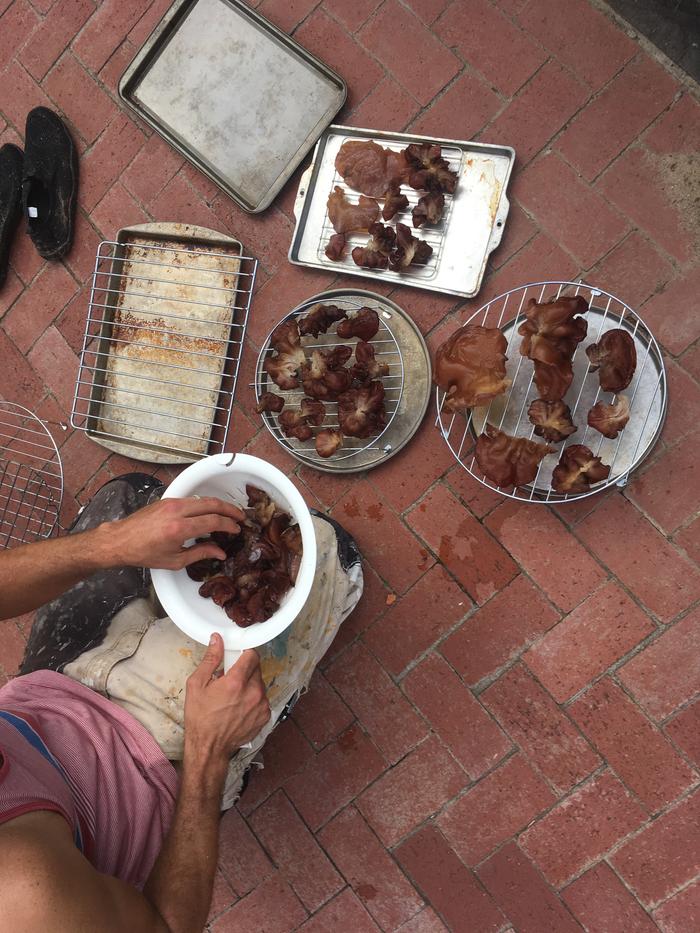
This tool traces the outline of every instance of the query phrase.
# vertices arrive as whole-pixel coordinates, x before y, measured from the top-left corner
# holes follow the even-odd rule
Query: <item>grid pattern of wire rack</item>
[[[50,536],[57,526],[63,493],[63,476],[61,459],[55,442],[46,425],[24,406],[0,400],[0,547],[11,547]]]
[[[492,400],[488,406],[457,414],[442,411],[445,392],[436,389],[437,423],[445,440],[458,462],[477,479],[489,488],[511,498],[536,502],[571,501],[589,496],[613,485],[624,486],[630,474],[650,451],[658,438],[666,412],[667,390],[665,369],[658,344],[640,317],[622,300],[600,288],[580,282],[542,281],[515,288],[491,300],[474,313],[467,322],[501,329],[507,339],[507,377],[511,382],[508,392]],[[519,353],[518,327],[526,319],[523,310],[531,298],[539,302],[562,295],[582,295],[589,302],[587,338],[578,345],[573,359],[574,379],[565,399],[570,406],[577,433],[541,461],[535,480],[530,484],[512,489],[499,488],[480,472],[475,460],[473,442],[488,422],[509,435],[533,439],[534,427],[527,417],[528,404],[538,396],[533,383],[534,370],[531,362]],[[637,366],[631,383],[625,391],[630,403],[630,420],[616,439],[607,439],[586,424],[587,411],[602,398],[597,374],[591,374],[585,347],[597,342],[606,330],[622,328],[632,336],[637,350]],[[563,449],[570,444],[585,444],[611,468],[608,478],[582,493],[556,493],[551,487],[551,476]]]
[[[441,220],[436,224],[427,224],[416,230],[412,230],[413,235],[428,242],[434,251],[425,265],[414,265],[398,273],[390,269],[380,270],[367,269],[363,267],[362,271],[368,275],[381,273],[383,278],[389,275],[406,284],[427,282],[434,278],[439,264],[453,206],[453,195],[445,194],[445,206]],[[319,262],[338,272],[342,266],[354,271],[358,268],[352,257],[352,248],[366,245],[368,237],[366,233],[356,232],[346,234],[346,246],[341,260],[331,261],[325,254],[325,248],[335,231],[326,213],[319,240],[317,254]],[[424,193],[403,184],[400,191],[408,198],[409,203],[406,209],[395,214],[389,224],[402,223],[412,228],[412,211]],[[441,155],[448,163],[450,168],[460,177],[464,154],[459,148],[442,145]],[[360,193],[348,186],[336,169],[329,194],[337,187],[341,188],[350,203],[358,204]],[[385,148],[400,152],[406,146],[382,142]],[[384,223],[380,213],[378,220]],[[383,204],[380,199],[380,211]]]
[[[380,449],[382,437],[392,423],[401,401],[404,385],[404,361],[400,347],[390,327],[391,314],[383,305],[380,298],[376,300],[356,297],[340,297],[322,303],[335,305],[349,312],[359,311],[363,307],[375,308],[379,316],[379,329],[377,334],[370,342],[374,348],[376,360],[388,366],[389,373],[382,377],[385,393],[386,424],[382,431],[366,439],[344,438],[342,447],[328,460],[337,461],[351,458],[364,451]],[[305,394],[302,388],[283,391],[270,379],[264,368],[265,358],[274,352],[270,344],[271,332],[265,341],[257,361],[255,391],[258,402],[263,392],[271,391],[285,398],[285,407],[297,407]],[[264,422],[279,444],[301,460],[313,465],[324,461],[316,451],[313,441],[303,442],[285,436],[280,427],[277,413],[265,412],[263,416]],[[302,338],[303,349],[311,353],[315,349],[329,349],[341,345],[354,347],[357,342],[356,338],[342,340],[331,331],[316,338],[308,337]],[[324,401],[327,414],[321,428],[339,428],[337,401]],[[294,309],[284,319],[302,317],[320,303],[318,298],[313,298]]]
[[[239,248],[222,249],[220,244],[163,242],[145,236],[127,241],[103,241],[98,248],[71,419],[72,426],[87,431],[94,439],[125,444],[143,451],[142,459],[166,460],[167,455],[190,460],[224,451],[258,261],[240,254]]]

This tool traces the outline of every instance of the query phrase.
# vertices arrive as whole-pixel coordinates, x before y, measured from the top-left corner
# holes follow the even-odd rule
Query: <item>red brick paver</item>
[[[0,396],[26,405],[46,418],[62,450],[66,490],[61,520],[65,527],[100,484],[118,473],[145,467],[168,482],[178,470],[113,456],[70,427],[69,417],[97,243],[127,224],[171,219],[198,223],[237,237],[261,262],[227,449],[260,455],[291,475],[311,506],[330,513],[356,537],[364,558],[365,592],[289,719],[276,728],[238,806],[224,817],[209,930],[324,933],[573,932],[687,933],[700,925],[700,839],[696,782],[700,771],[700,498],[696,472],[700,418],[700,237],[696,218],[700,107],[697,86],[680,78],[595,0],[256,0],[251,4],[343,75],[350,93],[336,122],[512,145],[516,151],[508,223],[474,300],[303,269],[287,263],[299,171],[264,215],[247,215],[123,106],[117,91],[120,76],[170,5],[170,0],[0,0],[0,142],[22,143],[26,113],[36,105],[54,107],[70,122],[82,164],[74,249],[62,262],[45,262],[22,231],[11,247],[9,277],[0,294]],[[639,310],[663,349],[670,405],[660,444],[625,490],[554,508],[513,503],[479,484],[454,459],[434,428],[432,408],[410,445],[388,464],[365,475],[334,476],[299,467],[260,426],[249,384],[259,345],[283,313],[319,289],[350,284],[388,294],[413,317],[432,350],[488,298],[526,282],[581,276]],[[31,623],[31,616],[0,622],[0,684],[16,673]]]

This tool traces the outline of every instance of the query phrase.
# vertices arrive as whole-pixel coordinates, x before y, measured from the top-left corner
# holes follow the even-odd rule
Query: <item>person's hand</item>
[[[113,566],[138,566],[161,569],[178,570],[198,560],[206,558],[225,559],[225,553],[212,541],[184,547],[184,541],[205,536],[213,532],[237,533],[245,516],[241,510],[232,504],[213,497],[163,499],[139,510],[126,518],[101,527],[107,537],[110,555],[109,562]]]
[[[227,766],[231,756],[239,747],[253,739],[269,720],[270,710],[261,673],[259,656],[254,649],[245,650],[233,666],[223,675],[215,676],[224,656],[223,640],[217,632],[212,637],[207,650],[200,664],[187,680],[185,704],[185,762]]]

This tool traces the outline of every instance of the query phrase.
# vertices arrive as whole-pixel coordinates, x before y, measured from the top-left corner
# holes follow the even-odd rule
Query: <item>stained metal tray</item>
[[[391,414],[390,423],[376,440],[360,447],[352,456],[347,456],[348,448],[342,448],[338,456],[325,460],[293,439],[286,438],[279,429],[275,416],[265,412],[262,417],[266,427],[284,449],[303,463],[317,470],[330,473],[352,473],[370,469],[385,462],[401,450],[416,433],[425,415],[431,395],[431,366],[429,353],[421,333],[405,311],[388,298],[364,289],[354,288],[341,288],[322,292],[293,309],[288,316],[306,313],[316,303],[331,303],[354,308],[364,306],[374,307],[391,331],[392,357],[398,352],[401,362],[401,379],[403,387],[399,394],[395,390],[396,375],[384,378],[388,399],[395,395],[395,403],[388,402],[387,407]],[[269,337],[263,345],[257,362],[255,390],[258,398],[265,391],[281,392],[269,379],[263,365],[269,346]],[[392,368],[390,372],[397,373],[399,368]],[[328,338],[329,342],[336,338],[331,334]]]
[[[255,213],[266,209],[346,100],[346,84],[336,73],[240,0],[176,0],[122,76],[119,85],[120,96],[137,114],[248,212]]]
[[[99,243],[70,423],[106,448],[131,458],[160,463],[188,463],[225,449],[246,324],[254,285],[257,261],[243,255],[241,244],[232,238],[195,225],[150,223],[120,230],[115,240]]]
[[[509,209],[506,191],[516,152],[510,147],[333,125],[321,137],[314,152],[312,163],[302,176],[295,204],[296,225],[289,253],[290,262],[340,273],[369,277],[396,284],[403,284],[468,298],[477,294],[481,285],[489,255],[500,243]],[[402,273],[386,270],[369,270],[356,266],[350,255],[352,247],[366,243],[367,234],[348,235],[348,247],[342,260],[335,262],[325,256],[324,249],[334,231],[327,215],[327,198],[336,186],[342,187],[350,201],[357,202],[360,193],[346,185],[335,168],[335,158],[342,144],[348,139],[371,140],[397,151],[414,142],[429,142],[441,145],[443,156],[458,173],[459,180],[454,196],[447,196],[443,218],[439,224],[421,227],[415,234],[428,241],[433,248],[433,255],[427,265],[413,267]],[[411,211],[421,194],[404,184],[402,191],[409,199],[409,209],[396,215],[394,220],[411,225]]]

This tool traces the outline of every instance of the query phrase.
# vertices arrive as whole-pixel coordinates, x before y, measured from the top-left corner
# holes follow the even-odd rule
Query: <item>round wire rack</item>
[[[63,469],[57,446],[46,425],[29,410],[15,403],[0,400],[0,547],[10,547],[50,536],[57,526],[63,493]]]
[[[436,389],[437,422],[446,443],[461,466],[488,488],[514,499],[545,503],[569,501],[585,498],[612,486],[625,486],[630,474],[649,453],[658,439],[665,418],[667,403],[667,384],[663,359],[657,342],[637,313],[620,299],[600,288],[580,282],[558,281],[540,281],[512,289],[487,302],[465,322],[500,328],[507,340],[507,377],[510,381],[508,392],[492,400],[489,405],[459,413],[443,412],[445,392]],[[566,397],[577,432],[540,462],[537,475],[531,484],[505,489],[495,485],[483,475],[476,464],[473,448],[475,440],[488,422],[509,435],[533,439],[534,427],[527,417],[528,404],[538,396],[533,382],[534,370],[531,362],[519,353],[520,338],[518,327],[526,319],[523,310],[532,297],[539,302],[563,295],[582,295],[589,303],[587,337],[578,345],[573,359],[574,379]],[[614,328],[624,328],[634,338],[637,354],[637,366],[631,385],[624,391],[630,402],[630,419],[616,439],[607,439],[587,425],[587,412],[602,396],[597,375],[591,373],[586,347],[598,341],[604,332]],[[571,444],[585,444],[611,468],[608,478],[582,493],[556,493],[551,486],[552,473],[565,447]]]
[[[314,307],[320,303],[332,304],[350,312],[369,307],[377,311],[380,323],[378,332],[371,341],[377,359],[388,366],[389,373],[381,378],[385,391],[386,423],[382,431],[366,439],[344,438],[342,447],[329,458],[321,458],[316,451],[313,441],[302,442],[285,436],[280,427],[277,412],[263,412],[263,421],[279,444],[299,459],[313,466],[324,463],[348,460],[366,451],[381,450],[381,440],[393,421],[400,404],[404,388],[404,361],[400,346],[390,326],[392,314],[382,303],[381,297],[339,296],[320,299],[316,296],[295,307],[283,320],[305,316]],[[254,388],[258,402],[264,392],[271,391],[285,398],[285,406],[297,407],[305,394],[302,388],[285,391],[280,389],[269,377],[264,368],[265,358],[274,352],[270,344],[273,329],[264,342],[257,361]],[[316,338],[302,336],[302,347],[310,353],[315,349],[328,349],[341,345],[355,347],[357,338],[342,340],[331,331]],[[321,428],[339,428],[337,401],[324,401],[327,414]]]

